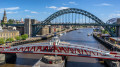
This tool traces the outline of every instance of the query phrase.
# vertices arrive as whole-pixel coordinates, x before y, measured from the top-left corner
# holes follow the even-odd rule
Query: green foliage
[[[9,38],[5,41],[9,42],[13,42],[15,40],[13,38]]]
[[[1,22],[2,26],[3,25],[7,23]]]
[[[16,23],[19,24],[18,20]]]
[[[5,39],[1,38],[0,39],[0,44],[5,44]]]
[[[13,24],[15,21],[12,19],[10,19],[8,20],[9,24]]]
[[[102,30],[102,33],[105,34],[109,34],[108,31],[104,30]]]
[[[22,38],[22,40],[26,40],[28,38],[28,34],[25,34],[21,36]]]
[[[23,38],[20,36],[15,37],[16,40],[21,40]]]

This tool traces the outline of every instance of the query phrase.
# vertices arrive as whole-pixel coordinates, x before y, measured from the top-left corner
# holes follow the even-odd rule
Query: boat
[[[63,33],[66,34],[66,32]]]
[[[88,34],[88,36],[91,36],[93,34]]]
[[[64,34],[59,34],[59,36],[62,36]]]

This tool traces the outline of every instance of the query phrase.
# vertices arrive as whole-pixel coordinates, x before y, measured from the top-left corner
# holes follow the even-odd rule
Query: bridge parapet
[[[96,58],[105,59],[116,60],[120,60],[120,54],[119,56],[120,53],[118,52],[112,52],[98,49],[85,47],[83,46],[76,46],[69,44],[66,46],[67,45],[62,45],[62,43],[59,45],[55,45],[57,46],[51,45],[31,45],[21,46],[17,46],[9,48],[5,48],[5,49],[0,51],[2,53],[22,53],[29,54],[27,53],[34,54],[43,54],[56,55],[71,56],[83,57]]]

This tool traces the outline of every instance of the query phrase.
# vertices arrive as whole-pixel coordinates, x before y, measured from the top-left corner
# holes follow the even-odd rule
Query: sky
[[[36,19],[40,21],[43,21],[44,20],[49,16],[55,12],[63,9],[72,8],[76,8],[80,9],[85,10],[93,14],[102,20],[102,21],[106,22],[108,20],[112,18],[120,17],[120,0],[0,0],[0,19],[2,19],[4,10],[5,9],[7,13],[7,18],[9,19],[13,19],[20,20],[22,18],[27,18]]]

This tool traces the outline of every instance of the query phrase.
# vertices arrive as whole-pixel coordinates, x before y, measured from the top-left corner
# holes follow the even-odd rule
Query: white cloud
[[[69,2],[69,4],[78,5],[76,2]]]
[[[21,8],[19,7],[11,7],[7,8],[3,8],[6,10],[16,10]]]
[[[4,11],[4,9],[7,10],[11,11],[12,10],[17,10],[21,8],[19,7],[8,7],[10,8],[0,8],[0,13],[3,13]],[[6,12],[11,14],[14,13],[18,13],[16,12]]]
[[[17,11],[15,12],[9,11],[11,12],[5,12],[8,14],[12,14],[19,13]]]
[[[49,6],[51,7],[45,7],[47,8],[56,9],[58,7],[54,6]]]
[[[101,4],[94,5],[97,6],[112,6],[112,4],[105,3],[101,3]]]
[[[57,10],[69,9],[68,8],[70,7],[61,7],[57,8]]]
[[[120,17],[120,13],[116,14],[110,14],[109,17],[112,18]]]
[[[52,6],[48,7],[45,8],[49,8],[57,10],[68,9],[70,7],[61,7]]]
[[[26,15],[26,17],[30,18],[35,16]]]
[[[31,13],[36,14],[38,14],[38,12],[32,11],[31,12]]]
[[[64,3],[63,3],[62,5],[69,5]]]
[[[24,10],[25,12],[29,12],[31,10]]]

